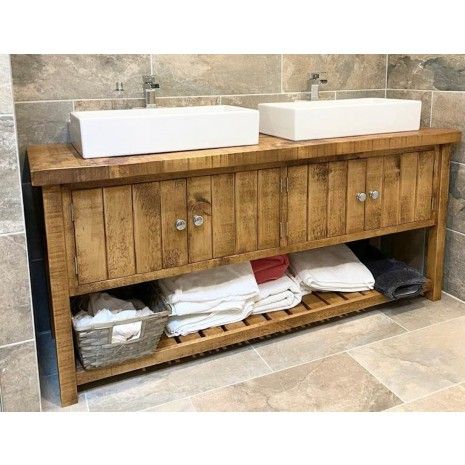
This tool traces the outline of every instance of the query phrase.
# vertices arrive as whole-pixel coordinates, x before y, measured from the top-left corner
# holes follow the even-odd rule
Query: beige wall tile
[[[13,114],[13,104],[11,84],[11,80],[10,59],[9,55],[2,54],[4,55],[0,55],[0,114]]]
[[[465,234],[465,164],[452,163],[450,173],[449,199],[447,224],[449,228]]]
[[[234,55],[153,55],[154,73],[157,77],[160,85],[159,96],[183,96],[233,94],[272,93],[281,92],[280,72],[281,68],[281,55],[242,55],[236,54]]]
[[[426,91],[404,90],[391,90],[387,89],[387,98],[397,99],[420,100],[422,101],[421,118],[421,127],[430,127],[431,109],[432,92]]]
[[[411,332],[352,350],[348,353],[401,399],[406,402],[422,397],[443,388],[449,387],[465,380],[465,344],[463,343],[465,331],[465,317],[460,317]]]
[[[195,106],[216,105],[220,104],[221,99],[219,96],[185,97],[158,97],[156,93],[151,92],[149,98],[149,106],[153,105],[161,107],[176,107]]]
[[[336,99],[340,100],[341,99],[346,99],[369,98],[385,98],[385,89],[376,89],[374,90],[366,90],[344,91],[336,91]]]
[[[412,300],[403,300],[383,305],[380,309],[384,313],[402,326],[409,330],[414,330],[454,318],[465,316],[465,303],[459,301],[449,296],[443,294],[442,299],[435,302],[430,301],[425,298],[416,298]]]
[[[115,92],[116,82],[121,80],[124,84],[124,97],[143,97],[142,76],[150,73],[150,55],[135,55],[75,54],[73,55],[11,55],[15,102],[21,101],[108,98],[119,97],[119,93]]]
[[[465,82],[463,74],[463,70],[465,65],[465,55],[453,54],[447,55],[389,55],[388,64],[388,88],[395,89],[438,90],[451,90],[460,91],[465,90]]]
[[[113,110],[125,109],[138,108],[145,108],[145,99],[130,99],[123,98],[119,99],[93,100],[76,100],[74,103],[74,111],[90,111]]]
[[[465,301],[465,235],[453,231],[447,230],[446,239],[444,270],[444,290],[460,299]]]
[[[21,191],[19,181],[19,171],[17,151],[15,125],[13,117],[0,117],[0,234],[6,233],[17,232],[24,230],[21,197]]]
[[[255,351],[249,347],[244,347],[225,352],[200,358],[180,364],[157,369],[153,371],[118,382],[90,390],[86,393],[90,411],[130,411],[143,410],[209,390],[245,380],[268,373],[269,369]]]
[[[331,323],[304,330],[253,344],[257,351],[273,370],[278,370],[310,361],[381,339],[403,333],[403,329],[380,312],[372,312],[351,317]]]
[[[321,86],[321,90],[346,90],[369,89],[385,89],[385,83],[386,55],[335,55],[327,54],[325,55],[283,55],[283,91],[288,92],[295,92],[308,91],[310,87],[309,79],[310,73],[325,72],[328,83]]]
[[[37,373],[37,363],[34,342],[26,342],[17,345],[0,347],[0,378],[2,401],[2,407],[4,411],[15,412],[27,412],[40,410],[40,397]]]
[[[387,411],[398,412],[465,412],[465,389],[459,386],[455,386],[433,394],[418,400],[407,403],[388,409]]]
[[[196,396],[191,399],[195,408],[200,411],[358,411],[380,411],[398,404],[400,400],[345,353],[320,360],[302,365],[228,387]]]
[[[465,133],[465,93],[449,92],[451,93],[439,92],[433,92],[433,102],[432,127],[456,128]],[[462,141],[453,152],[453,160],[460,162],[465,163],[465,145],[462,137]]]
[[[24,234],[14,234],[0,237],[0,274],[1,278],[0,283],[0,346],[19,342],[34,338],[32,323],[32,313],[30,301],[30,289],[28,268],[26,250],[26,242]]]

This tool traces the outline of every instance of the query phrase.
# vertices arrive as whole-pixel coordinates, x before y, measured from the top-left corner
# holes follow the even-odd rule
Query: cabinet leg
[[[426,262],[426,275],[431,281],[431,290],[426,293],[426,297],[433,301],[439,300],[441,296],[443,276],[445,243],[448,195],[449,185],[449,170],[451,149],[451,145],[441,146],[436,153],[436,161],[437,171],[435,183],[436,197],[435,201],[436,213],[436,225],[428,231]]]
[[[66,249],[63,219],[62,196],[60,187],[53,186],[44,188],[43,193],[45,224],[47,236],[47,246],[52,315],[56,345],[61,404],[67,406],[77,403],[78,399],[75,366],[75,361],[68,280],[68,273],[66,261]]]

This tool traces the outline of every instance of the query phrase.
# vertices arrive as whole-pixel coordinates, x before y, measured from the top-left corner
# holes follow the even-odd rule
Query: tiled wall
[[[11,83],[10,56],[0,54],[0,274],[1,278],[0,285],[0,411],[36,411],[40,409],[37,361],[32,313],[26,240],[24,225],[15,124]]]
[[[157,106],[169,106],[211,104],[231,104],[256,107],[259,102],[286,101],[308,98],[309,72],[325,71],[329,83],[322,87],[321,97],[329,99],[372,97],[421,98],[423,102],[422,125],[461,127],[465,130],[465,122],[460,119],[465,113],[465,80],[460,73],[465,63],[465,56],[444,56],[440,57],[385,55],[36,55],[12,55],[14,96],[19,138],[20,155],[35,312],[37,329],[41,332],[49,330],[44,259],[40,193],[31,187],[24,150],[29,143],[67,142],[67,121],[71,110],[84,110],[141,107],[145,104],[142,88],[142,75],[155,73],[161,88],[155,93]],[[465,148],[460,148],[455,155],[452,170],[451,200],[447,249],[446,290],[465,300],[465,267],[464,263],[465,223],[465,164]],[[423,246],[424,236],[420,231],[411,237],[420,251]],[[116,81],[122,81],[126,90],[122,93],[114,92]],[[421,267],[421,259],[411,262]]]
[[[420,98],[423,102],[423,114],[422,119],[425,126],[440,127],[453,127],[461,130],[465,133],[465,55],[389,55],[388,60],[387,87],[387,97]],[[444,290],[465,301],[465,144],[462,144],[453,152],[450,181],[449,212],[447,224],[447,233]]]

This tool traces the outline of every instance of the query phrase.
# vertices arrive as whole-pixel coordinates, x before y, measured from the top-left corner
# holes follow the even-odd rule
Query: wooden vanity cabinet
[[[116,366],[87,371],[76,365],[71,324],[71,297],[177,275],[227,264],[422,228],[428,231],[426,262],[427,298],[437,300],[441,292],[451,145],[461,140],[459,131],[443,129],[424,129],[414,132],[311,141],[293,142],[263,135],[256,146],[113,158],[82,159],[70,145],[31,146],[28,150],[33,186],[42,186],[43,194],[53,321],[56,341],[62,405],[77,402],[77,386],[140,368],[195,354],[359,310],[385,302],[387,298],[375,291],[360,293],[315,293],[305,297],[302,303],[293,309],[248,317],[245,321],[177,338],[163,338],[153,356]]]

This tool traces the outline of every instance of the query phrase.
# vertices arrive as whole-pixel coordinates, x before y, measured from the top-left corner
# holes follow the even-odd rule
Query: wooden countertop
[[[129,178],[140,178],[157,175],[165,175],[195,171],[233,168],[310,159],[338,156],[368,152],[376,152],[453,143],[458,143],[461,138],[461,132],[454,129],[443,129],[425,128],[417,131],[303,141],[295,142],[261,134],[259,144],[250,146],[232,147],[190,151],[89,159],[82,158],[71,144],[32,145],[28,147],[28,154],[32,184],[36,186],[40,186],[107,181]]]

